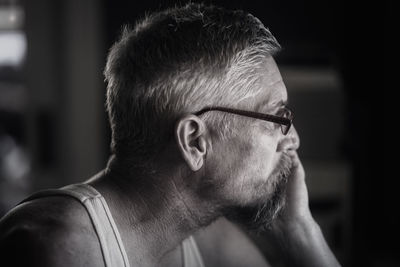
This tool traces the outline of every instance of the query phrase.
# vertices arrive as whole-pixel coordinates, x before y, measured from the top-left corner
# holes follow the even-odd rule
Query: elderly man
[[[293,114],[286,108],[288,98],[286,89],[273,56],[279,49],[279,43],[257,18],[242,11],[231,11],[211,6],[189,4],[183,7],[170,9],[147,16],[132,29],[126,28],[118,42],[111,48],[105,70],[107,84],[107,106],[112,132],[112,155],[105,170],[83,183],[37,193],[25,200],[2,219],[0,226],[1,260],[13,266],[269,266],[253,243],[233,222],[239,223],[250,230],[268,231],[289,266],[335,266],[339,265],[326,243],[318,225],[313,219],[309,210],[303,167],[296,153],[300,141],[292,123]]]

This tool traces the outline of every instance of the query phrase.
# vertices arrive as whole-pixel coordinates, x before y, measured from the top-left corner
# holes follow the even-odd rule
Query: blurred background
[[[226,1],[201,1],[236,9],[243,9],[255,15],[273,32],[283,47],[283,51],[276,59],[289,92],[289,103],[295,114],[295,124],[301,138],[300,154],[306,170],[312,212],[322,229],[330,246],[344,266],[400,266],[397,247],[393,245],[398,239],[399,220],[396,215],[397,193],[393,175],[388,172],[390,168],[387,153],[388,124],[386,114],[388,81],[389,19],[393,17],[393,2],[350,4],[345,0],[273,1]],[[108,49],[118,36],[122,25],[128,23],[132,24],[146,13],[186,1],[60,0],[38,0],[32,1],[0,0],[0,217],[22,199],[36,190],[83,181],[103,168],[108,158],[110,133],[104,109],[105,87],[102,74]],[[272,264],[281,265],[265,235],[251,236]]]

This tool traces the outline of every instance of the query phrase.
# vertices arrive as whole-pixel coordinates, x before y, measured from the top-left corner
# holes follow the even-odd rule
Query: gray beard
[[[268,229],[275,218],[279,216],[280,211],[284,208],[286,197],[286,187],[292,164],[290,158],[287,154],[283,154],[277,166],[268,179],[270,181],[267,186],[272,186],[273,192],[265,202],[249,206],[238,206],[227,208],[224,213],[225,217],[244,226],[246,228],[251,231],[260,232]]]

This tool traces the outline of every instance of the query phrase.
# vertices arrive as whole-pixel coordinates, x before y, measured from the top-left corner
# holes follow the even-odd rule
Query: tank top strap
[[[204,267],[204,263],[202,257],[195,240],[193,236],[192,235],[182,241],[182,245],[183,265],[185,267]]]
[[[99,239],[103,257],[106,267],[129,267],[129,261],[119,232],[108,206],[105,200],[99,192],[91,186],[87,184],[72,184],[59,189],[53,189],[41,191],[34,194],[22,201],[21,203],[44,197],[57,196],[69,196],[80,202],[86,209],[92,222],[94,229]]]
[[[37,192],[20,202],[20,204],[29,201],[44,197],[57,196],[68,196],[74,198],[84,206],[88,213],[96,233],[99,239],[103,257],[106,267],[130,267],[129,261],[119,232],[108,206],[102,195],[94,188],[87,184],[73,184],[57,189],[50,189]],[[205,266],[200,252],[193,236],[190,236],[182,241],[181,245],[183,265],[185,267],[203,267]]]

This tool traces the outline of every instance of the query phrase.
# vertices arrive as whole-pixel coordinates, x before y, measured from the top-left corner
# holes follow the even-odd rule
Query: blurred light
[[[1,169],[0,175],[5,179],[9,179],[17,181],[23,179],[29,173],[30,169],[30,164],[27,156],[24,150],[19,146],[17,144],[13,138],[9,136],[2,136],[0,140],[0,171]]]
[[[24,20],[24,14],[23,9],[17,6],[10,6],[8,7],[0,7],[0,30],[17,30],[22,28]]]
[[[24,33],[20,31],[8,31],[6,32],[0,32],[0,66],[4,65],[11,66],[19,66],[22,62],[25,57],[26,48],[27,48],[26,38]]]

